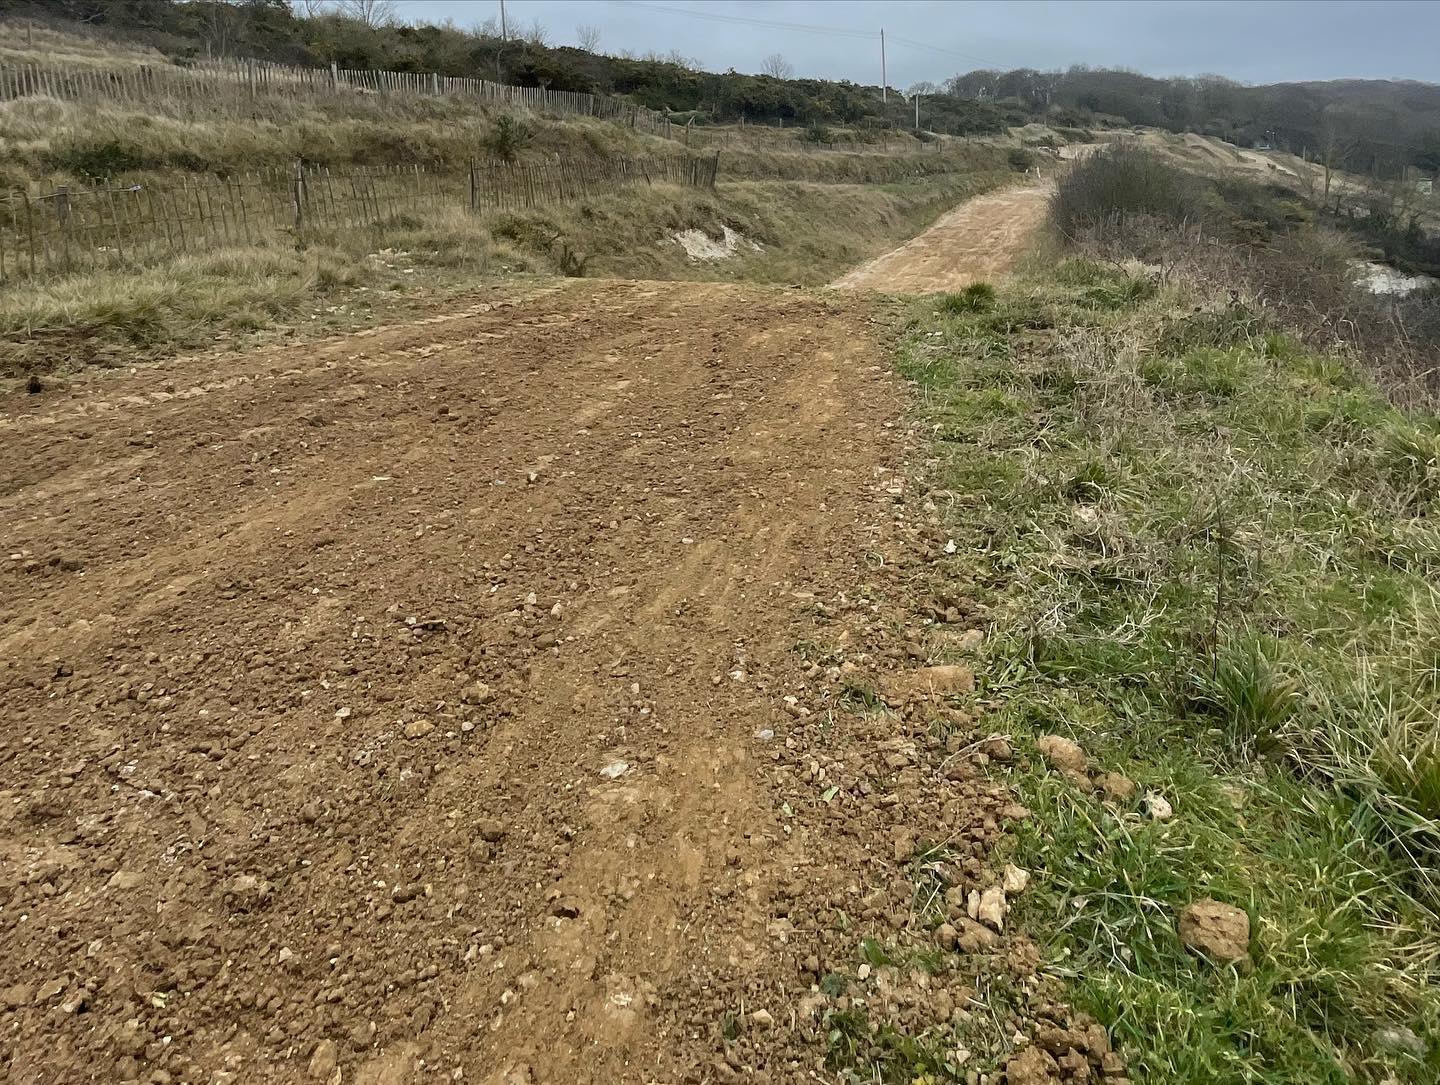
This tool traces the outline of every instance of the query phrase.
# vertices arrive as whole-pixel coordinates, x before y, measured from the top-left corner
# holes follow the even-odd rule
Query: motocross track
[[[957,290],[973,282],[997,278],[1013,270],[1028,240],[1044,219],[1051,190],[1049,186],[1005,189],[969,200],[942,217],[934,226],[897,248],[847,273],[833,284],[837,288],[871,290],[897,294],[920,294]]]
[[[984,618],[925,579],[943,544],[904,491],[905,403],[868,305],[847,296],[715,284],[583,281],[316,344],[183,359],[6,400],[0,419],[0,712],[0,903],[0,1075],[10,1082],[615,1082],[826,1079],[818,977],[854,968],[858,939],[912,925],[909,862],[918,836],[953,839],[957,884],[983,884],[987,844],[1015,809],[1004,786],[954,756],[973,737],[963,712],[897,695],[898,716],[840,711],[849,689],[881,687],[932,660]],[[950,1019],[975,980],[931,977],[895,1013]]]

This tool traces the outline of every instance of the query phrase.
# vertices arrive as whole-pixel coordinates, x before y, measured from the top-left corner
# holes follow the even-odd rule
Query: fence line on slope
[[[166,98],[214,102],[243,108],[246,103],[274,97],[297,99],[341,96],[412,97],[454,97],[519,105],[538,111],[596,117],[661,136],[672,137],[672,124],[664,114],[608,96],[505,84],[482,79],[415,72],[300,67],[264,61],[229,58],[194,62],[187,65],[138,65],[109,69],[37,64],[0,64],[0,101],[36,96],[83,102],[105,100],[140,104]]]
[[[716,157],[667,156],[651,158],[581,158],[530,163],[472,164],[468,170],[443,172],[412,166],[363,168],[343,172],[299,167],[238,175],[84,187],[61,186],[39,193],[18,189],[0,193],[0,282],[91,268],[130,266],[156,257],[208,250],[223,244],[264,244],[286,236],[298,242],[314,231],[372,229],[407,212],[431,209],[518,210],[594,197],[632,185],[664,183],[713,188],[718,164]]]

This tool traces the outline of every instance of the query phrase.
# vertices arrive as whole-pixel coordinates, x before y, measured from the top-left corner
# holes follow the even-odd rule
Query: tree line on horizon
[[[1215,75],[1161,79],[1130,71],[1075,66],[1063,71],[977,70],[883,95],[880,86],[843,81],[791,78],[792,67],[777,53],[756,59],[761,73],[711,72],[677,53],[640,55],[604,52],[603,31],[591,25],[574,28],[579,46],[552,45],[548,29],[537,20],[503,30],[491,19],[472,27],[399,23],[388,0],[115,0],[0,0],[0,16],[77,24],[149,45],[179,63],[207,56],[243,56],[291,64],[427,72],[623,97],[687,123],[754,123],[805,126],[846,125],[864,130],[909,129],[914,125],[914,98],[921,96],[921,129],[953,135],[991,135],[1033,120],[1074,129],[1141,125],[1213,136],[1241,146],[1272,146],[1357,172],[1394,177],[1408,168],[1440,172],[1440,86],[1416,82],[1364,80],[1246,85]]]

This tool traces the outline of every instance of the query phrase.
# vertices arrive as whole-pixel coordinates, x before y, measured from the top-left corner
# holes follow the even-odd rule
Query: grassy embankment
[[[1395,367],[1330,339],[1323,321],[1286,326],[1303,299],[1279,294],[1288,272],[1271,273],[1269,305],[1186,275],[1178,256],[1162,276],[1116,255],[1124,243],[1157,246],[1168,229],[1187,253],[1194,248],[1157,204],[1122,238],[1114,222],[1079,245],[1103,259],[1078,255],[1010,284],[917,304],[901,358],[935,433],[933,478],[958,547],[945,576],[992,608],[978,697],[991,727],[1026,749],[1049,733],[1078,741],[1096,771],[1117,772],[1138,785],[1132,798],[1109,798],[1047,768],[1035,752],[1012,775],[1033,815],[1014,841],[1012,859],[1035,874],[1016,917],[1042,947],[1044,970],[1065,978],[1071,1000],[1109,1026],[1135,1080],[1152,1084],[1422,1082],[1440,1080],[1440,534],[1440,422],[1423,390],[1391,383]],[[1176,931],[1179,911],[1205,897],[1244,909],[1251,924],[1247,959],[1215,964],[1187,950]],[[1262,240],[1284,256],[1287,244],[1334,246],[1301,223]],[[1173,817],[1153,816],[1152,793],[1173,807]],[[1130,205],[1110,192],[1098,201],[1113,212]],[[1073,229],[1077,204],[1059,209]]]

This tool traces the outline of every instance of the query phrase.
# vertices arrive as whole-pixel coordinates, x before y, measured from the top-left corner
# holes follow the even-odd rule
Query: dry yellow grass
[[[116,68],[169,63],[159,51],[131,42],[113,40],[99,30],[84,32],[77,23],[74,29],[60,29],[32,19],[14,18],[0,21],[0,66],[23,63],[78,68]]]

